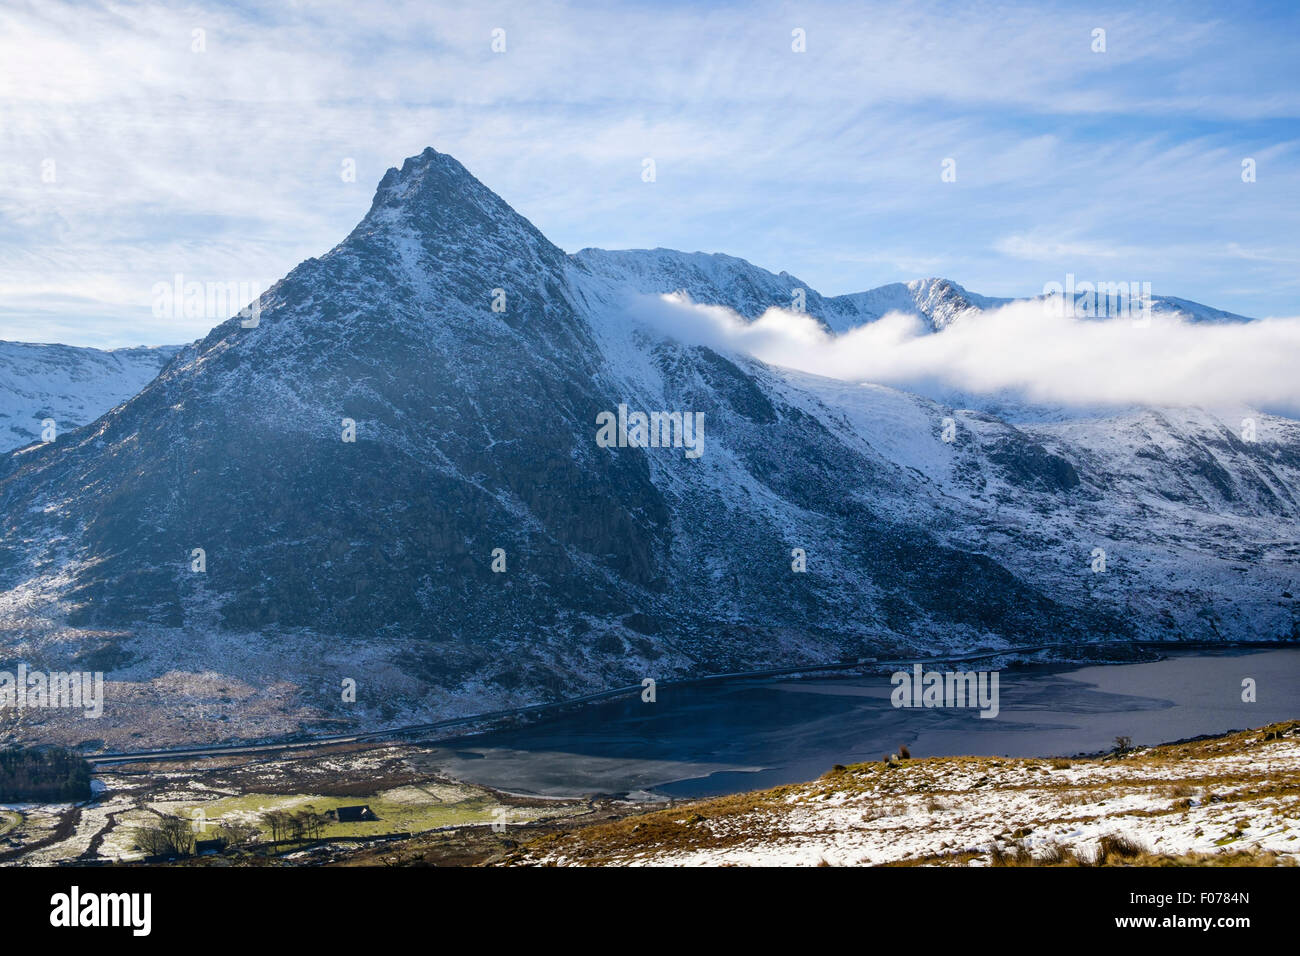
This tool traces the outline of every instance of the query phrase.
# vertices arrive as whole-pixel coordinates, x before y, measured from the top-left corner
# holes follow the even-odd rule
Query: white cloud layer
[[[1123,317],[1100,320],[1055,315],[1040,302],[1028,301],[965,316],[936,334],[917,317],[896,312],[837,336],[828,332],[810,315],[773,308],[751,323],[725,307],[699,305],[680,295],[637,298],[627,306],[632,316],[683,342],[745,353],[767,363],[842,380],[874,382],[934,395],[952,391],[982,395],[1019,396],[1032,401],[1071,406],[1125,405],[1247,407],[1294,416],[1300,412],[1300,318],[1277,318],[1230,324],[1189,323],[1170,315],[1154,315],[1145,320]]]

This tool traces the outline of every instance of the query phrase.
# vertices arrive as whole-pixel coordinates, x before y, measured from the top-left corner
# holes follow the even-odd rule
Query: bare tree
[[[169,853],[166,837],[158,825],[137,828],[134,832],[134,843],[146,856],[163,856]]]
[[[238,846],[253,840],[259,831],[255,826],[236,821],[224,820],[218,824],[218,835],[229,846]]]
[[[193,852],[194,839],[192,822],[179,816],[167,815],[162,818],[161,829],[165,836],[172,853],[179,856],[188,856]]]
[[[324,817],[312,807],[308,806],[293,814],[291,827],[296,840],[313,840],[319,838],[323,830],[324,824]]]
[[[288,838],[290,831],[291,814],[283,810],[271,810],[264,815],[263,819],[271,831],[273,842],[279,842]]]
[[[148,856],[175,856],[182,857],[191,855],[194,847],[194,838],[191,822],[181,817],[172,815],[162,815],[158,824],[139,828],[135,832],[135,844]]]

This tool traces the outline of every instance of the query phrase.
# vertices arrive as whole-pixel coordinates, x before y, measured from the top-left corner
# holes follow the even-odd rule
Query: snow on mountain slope
[[[890,312],[918,315],[926,320],[931,331],[940,331],[964,315],[978,312],[1006,304],[1012,300],[986,297],[969,292],[958,284],[942,278],[926,278],[903,283],[894,283],[863,292],[836,297],[830,301],[848,305],[847,314],[858,318],[843,325],[831,327],[839,332],[865,321],[872,321]]]
[[[787,272],[775,274],[738,258],[721,254],[687,253],[665,249],[611,251],[587,247],[570,258],[594,274],[645,294],[685,292],[695,303],[726,306],[752,320],[770,308],[792,308],[796,291],[802,293],[805,311],[820,320],[828,330],[838,334],[893,312],[921,317],[930,332],[939,332],[961,318],[977,318],[981,313],[1016,302],[1042,301],[1044,296],[1017,298],[991,297],[973,293],[949,279],[934,277],[888,284],[862,292],[826,297]],[[1152,295],[1149,304],[1153,315],[1178,315],[1187,321],[1216,323],[1252,321],[1245,317],[1176,297]],[[1098,314],[1099,306],[1081,292],[1074,297],[1077,314]],[[1103,294],[1098,299],[1101,314],[1119,310],[1121,301],[1108,302]]]
[[[1190,322],[1227,323],[1252,321],[1251,317],[1244,316],[1172,296],[1153,295],[1151,300],[1153,314],[1175,314]]]
[[[0,341],[0,453],[41,439],[42,421],[53,418],[58,433],[85,424],[139,392],[179,350],[179,346],[125,348],[110,350]]]
[[[342,244],[294,269],[262,297],[260,325],[247,330],[232,318],[182,354],[136,396],[88,426],[0,459],[0,645],[11,658],[103,663],[117,704],[96,729],[104,738],[203,739],[346,725],[399,724],[695,674],[897,652],[1138,637],[1286,638],[1297,631],[1286,585],[1298,557],[1288,549],[1300,439],[1291,422],[1267,420],[1256,444],[1232,443],[1214,417],[1168,410],[1162,418],[1021,425],[885,388],[818,379],[669,338],[631,317],[628,296],[686,288],[753,317],[798,282],[734,259],[666,252],[565,254],[452,158],[429,149],[383,176],[370,211]],[[598,415],[618,409],[703,415],[702,455],[689,458],[682,447],[603,447],[596,441]],[[952,283],[906,287],[922,304],[973,300]],[[350,676],[363,688],[355,704],[340,704],[337,687]],[[1089,570],[1096,547],[1112,556],[1104,575]],[[158,712],[194,714],[169,725],[150,719]],[[837,312],[809,290],[808,308]],[[1167,469],[1196,469],[1180,486]]]
[[[1144,621],[1149,634],[1212,640],[1230,634],[1300,638],[1300,609],[1292,598],[1300,581],[1300,548],[1295,535],[1300,514],[1300,423],[1248,409],[1213,412],[1199,408],[1136,409],[1062,421],[1013,424],[978,411],[954,409],[902,391],[784,372],[793,385],[816,396],[845,429],[916,475],[925,489],[898,496],[882,488],[882,506],[962,549],[982,550],[1059,597]],[[1105,572],[1094,572],[1095,548],[1105,551]],[[953,442],[941,441],[944,419],[953,422]],[[1254,439],[1242,439],[1245,421],[1253,422]]]
[[[746,318],[755,319],[771,307],[792,308],[796,291],[803,290],[809,313],[823,320],[831,329],[848,317],[851,304],[825,299],[803,282],[785,272],[775,274],[739,258],[720,254],[688,253],[665,249],[610,251],[588,247],[570,257],[584,270],[632,291],[648,294],[686,291],[695,303],[727,306]]]
[[[994,299],[970,293],[950,280],[934,278],[895,283],[859,293],[826,298],[787,271],[775,274],[736,257],[719,254],[687,253],[667,249],[610,251],[590,248],[574,253],[573,260],[588,271],[632,290],[646,294],[686,292],[695,303],[726,306],[752,320],[770,308],[795,308],[795,294],[801,292],[805,311],[822,321],[828,330],[838,333],[891,312],[901,312],[922,317],[933,331],[941,329],[966,312],[990,308],[1012,300]]]

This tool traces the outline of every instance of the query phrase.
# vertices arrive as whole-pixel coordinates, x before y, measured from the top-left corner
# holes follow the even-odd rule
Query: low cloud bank
[[[1055,315],[1039,301],[1019,302],[985,312],[968,314],[939,333],[931,333],[921,318],[896,312],[838,336],[828,332],[810,315],[773,308],[751,323],[726,307],[695,304],[683,295],[638,297],[629,307],[637,318],[680,341],[743,352],[767,363],[842,380],[874,382],[929,394],[947,390],[983,395],[1017,395],[1034,402],[1072,406],[1123,405],[1194,405],[1211,408],[1246,406],[1295,417],[1300,416],[1300,318],[1281,318],[1223,325],[1188,323],[1172,315],[1153,315],[1143,322],[1127,316],[1100,320]]]

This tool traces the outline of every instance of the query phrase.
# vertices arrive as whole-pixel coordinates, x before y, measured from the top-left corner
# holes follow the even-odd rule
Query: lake
[[[995,719],[981,719],[976,709],[905,709],[892,706],[890,676],[724,682],[659,688],[655,703],[643,703],[638,695],[603,703],[528,727],[456,739],[417,758],[422,768],[505,791],[548,796],[627,794],[639,799],[713,796],[813,779],[834,765],[876,760],[906,743],[913,757],[962,755],[1067,756],[1110,749],[1118,735],[1129,736],[1137,746],[1244,728],[1300,717],[1300,649],[1177,653],[1159,661],[1128,664],[1025,666],[999,672],[1000,711]],[[1256,703],[1242,702],[1242,680],[1256,680]]]

